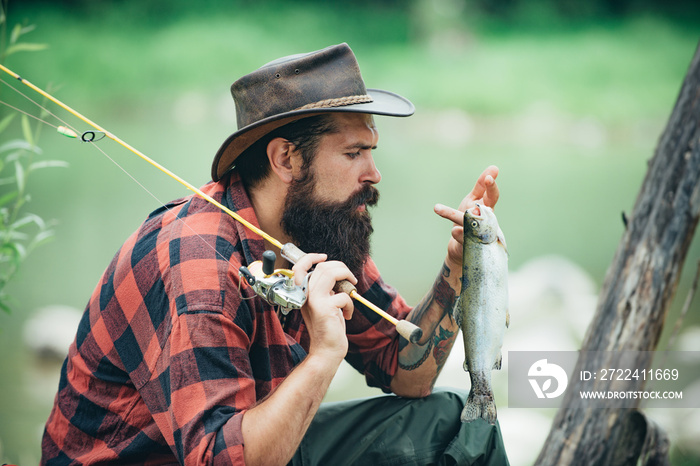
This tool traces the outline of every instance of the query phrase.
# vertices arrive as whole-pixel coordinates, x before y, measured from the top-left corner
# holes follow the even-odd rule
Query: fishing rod
[[[307,254],[292,243],[284,244],[246,220],[238,214],[220,203],[193,185],[158,163],[118,137],[40,88],[36,86],[0,63],[0,69],[37,93],[70,113],[110,139],[122,146],[171,178],[175,180],[200,197],[218,208],[280,250],[281,255],[291,263],[295,264]],[[249,268],[241,267],[240,274],[259,296],[271,303],[280,305],[285,313],[292,309],[299,309],[306,299],[305,287],[302,287],[303,297],[294,291],[293,279],[290,271],[274,270],[270,265],[270,258],[263,257],[262,267]],[[423,332],[418,326],[405,320],[398,320],[359,294],[354,286],[347,279],[336,283],[335,291],[345,293],[394,325],[400,335],[413,343],[417,343],[422,337]],[[82,133],[81,139],[85,142],[94,142],[103,136],[90,131]],[[76,138],[77,134],[69,128],[61,126],[57,131],[63,135]],[[308,274],[305,280],[308,281]]]

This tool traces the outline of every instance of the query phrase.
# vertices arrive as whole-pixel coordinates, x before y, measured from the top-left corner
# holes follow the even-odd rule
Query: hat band
[[[354,104],[374,102],[373,101],[372,97],[368,95],[355,95],[351,96],[348,96],[323,100],[318,102],[310,103],[296,109],[295,110],[313,109],[317,108],[340,107]]]

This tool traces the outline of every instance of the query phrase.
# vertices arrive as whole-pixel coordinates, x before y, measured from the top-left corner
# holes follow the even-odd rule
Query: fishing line
[[[45,107],[0,78],[0,81],[17,93],[34,104],[47,114],[54,117],[66,126],[57,126],[43,119],[1,100],[0,103],[16,111],[54,128],[57,129],[58,133],[71,138],[79,138],[84,142],[96,142],[102,139],[106,136],[106,133],[99,131],[88,130],[79,135],[77,129]]]
[[[132,174],[122,166],[104,150],[95,143],[105,136],[97,138],[94,131],[87,131],[82,134],[81,140],[88,143],[101,153],[135,183],[153,198],[161,207],[165,208],[168,212],[173,212],[170,208]],[[12,86],[0,77],[0,81],[44,111],[58,120],[76,133],[78,133],[77,129],[42,105]],[[229,262],[223,254],[217,250],[208,242],[186,222],[175,214],[175,217],[181,224],[189,229],[194,235],[198,237],[224,261]],[[6,102],[0,100],[0,103],[18,112],[56,129],[61,133],[61,128],[28,112],[11,105]],[[87,137],[85,135],[92,135]]]
[[[69,123],[62,119],[42,105],[7,82],[4,79],[0,78],[0,82],[1,82],[20,95],[31,102],[45,112],[58,120],[68,127],[77,132],[76,128],[72,127]],[[28,116],[33,118],[57,129],[58,127],[38,117],[27,112],[21,110],[6,103],[7,102],[0,101],[0,102],[13,109]]]
[[[0,104],[4,105],[7,107],[36,120],[47,125],[52,127],[58,129],[58,126],[55,125],[32,114],[14,106],[4,101],[0,100]]]
[[[117,167],[123,172],[134,182],[152,197],[156,200],[158,204],[172,214],[173,209],[169,207],[150,190],[134,176],[109,155],[100,147],[90,140],[90,145],[91,145],[100,152]],[[213,251],[217,255],[225,262],[229,262],[229,260],[219,251],[213,246],[191,226],[182,218],[177,215],[174,216],[182,225],[188,229]]]

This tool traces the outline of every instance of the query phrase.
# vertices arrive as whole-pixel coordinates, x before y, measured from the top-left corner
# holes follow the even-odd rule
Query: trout
[[[491,382],[491,369],[501,369],[502,356],[501,350],[505,328],[509,325],[508,302],[507,267],[508,254],[504,237],[493,210],[489,207],[477,204],[474,208],[467,210],[464,215],[464,235],[462,280],[461,293],[453,311],[453,315],[463,334],[465,353],[464,369],[470,373],[471,389],[461,415],[461,422],[470,422],[478,418],[482,418],[491,424],[496,424],[497,414]]]

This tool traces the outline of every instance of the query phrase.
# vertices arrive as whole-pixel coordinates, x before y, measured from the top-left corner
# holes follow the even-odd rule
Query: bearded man
[[[377,203],[380,177],[372,156],[379,139],[372,115],[409,116],[415,111],[411,102],[393,93],[365,88],[354,54],[345,43],[312,53],[281,58],[236,81],[232,87],[239,129],[225,141],[211,166],[214,179],[201,190],[278,240],[293,243],[308,252],[293,267],[295,284],[305,284],[307,299],[301,310],[284,315],[239,280],[239,268],[260,259],[271,244],[196,194],[173,202],[152,213],[116,254],[93,293],[64,366],[54,407],[48,420],[42,444],[44,464],[112,463],[117,464],[372,464],[507,464],[499,427],[480,421],[462,424],[458,418],[467,393],[432,388],[459,329],[450,314],[461,285],[462,213],[478,200],[493,207],[498,199],[497,169],[489,166],[457,210],[438,206],[435,212],[455,223],[442,270],[423,300],[412,309],[381,277],[369,254],[371,220],[367,209]],[[368,384],[394,394],[362,400],[320,404],[343,358],[364,375]],[[395,327],[333,287],[342,279],[352,282],[360,294],[398,319],[407,319],[423,329],[423,339],[413,344],[398,335]],[[280,255],[276,267],[291,267]]]

